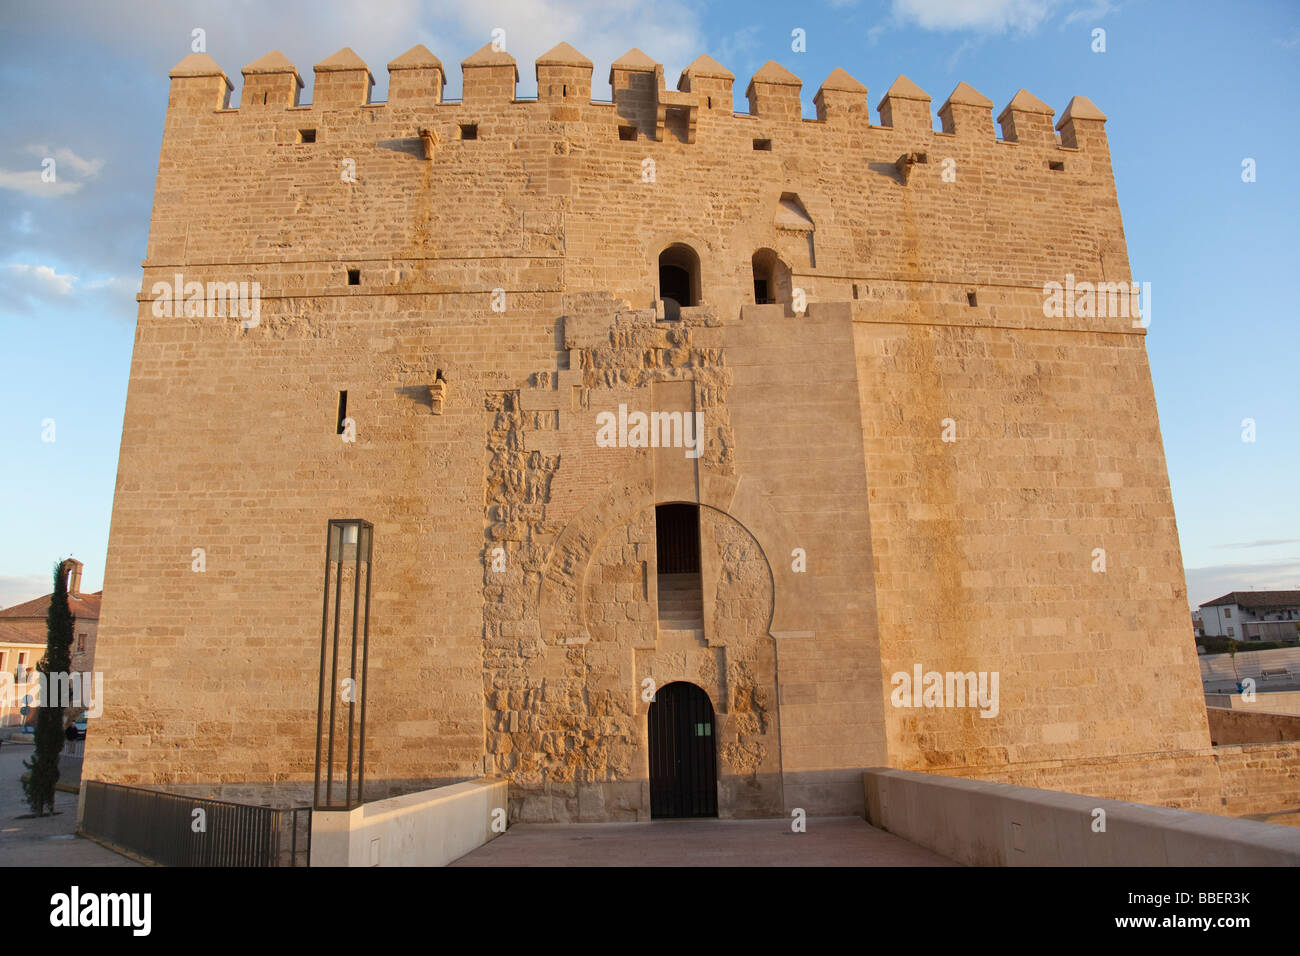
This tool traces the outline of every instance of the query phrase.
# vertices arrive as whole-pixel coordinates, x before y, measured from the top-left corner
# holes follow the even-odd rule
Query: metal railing
[[[86,834],[165,866],[247,867],[308,866],[310,856],[311,808],[278,808],[250,805],[96,781],[84,782],[85,806],[81,829]]]

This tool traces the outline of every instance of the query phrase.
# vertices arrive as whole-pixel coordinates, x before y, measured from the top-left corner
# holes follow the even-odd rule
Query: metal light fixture
[[[361,519],[333,519],[328,522],[326,563],[324,576],[314,804],[317,809],[350,809],[363,803],[366,681],[373,525]]]

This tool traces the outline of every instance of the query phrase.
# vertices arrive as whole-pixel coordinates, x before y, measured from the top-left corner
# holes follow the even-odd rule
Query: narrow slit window
[[[1063,161],[1049,161],[1049,168],[1053,171],[1064,171],[1065,165]]]
[[[360,284],[360,269],[347,269],[347,284],[351,286],[356,286]]]
[[[347,418],[347,391],[343,390],[338,392],[337,415],[337,434],[343,434],[345,430],[345,422]]]
[[[973,307],[977,306],[977,296],[975,291],[968,291],[966,295],[968,306]]]
[[[769,139],[755,139],[753,142],[753,149],[756,151],[771,151],[772,147],[772,141]]]
[[[298,143],[303,144],[310,144],[316,142],[316,129],[300,129],[298,132]]]
[[[475,122],[468,124],[460,124],[460,138],[463,140],[476,140],[478,137],[478,126]]]

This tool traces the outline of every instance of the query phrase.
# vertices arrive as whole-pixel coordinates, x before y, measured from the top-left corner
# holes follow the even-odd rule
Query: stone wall
[[[1218,707],[1207,707],[1211,738],[1215,745],[1262,743],[1278,741],[1300,741],[1300,715],[1237,710]]]

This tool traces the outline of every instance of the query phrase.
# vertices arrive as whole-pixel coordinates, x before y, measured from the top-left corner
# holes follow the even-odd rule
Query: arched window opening
[[[787,314],[792,314],[792,285],[790,269],[771,248],[763,248],[754,253],[752,260],[754,299],[755,304],[781,304],[785,306]]]
[[[689,246],[682,244],[672,244],[659,255],[659,297],[664,303],[665,318],[675,320],[680,318],[680,309],[698,305],[700,300],[699,256]]]

